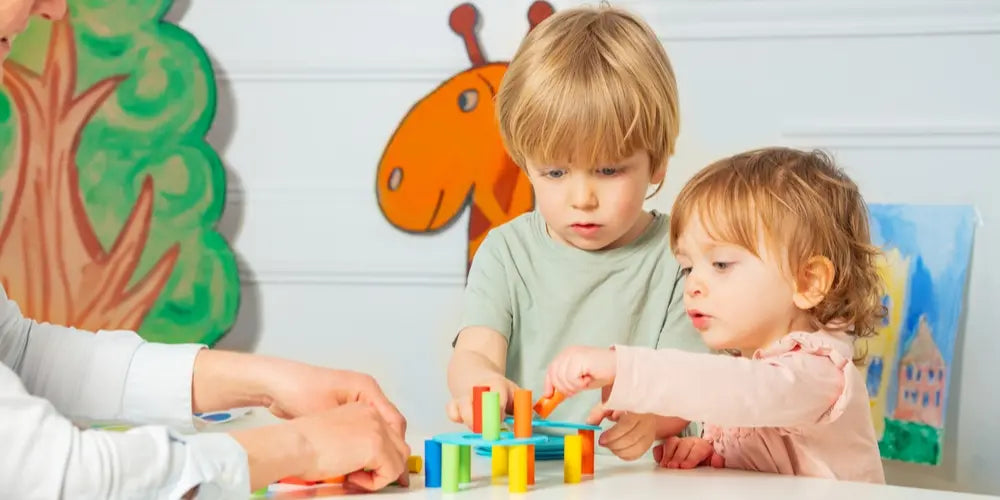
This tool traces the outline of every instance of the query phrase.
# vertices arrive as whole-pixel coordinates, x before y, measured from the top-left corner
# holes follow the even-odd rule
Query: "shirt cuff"
[[[194,487],[198,487],[197,499],[245,499],[251,494],[251,486],[248,459],[245,449],[228,433],[214,432],[207,432],[194,435],[179,436],[171,433],[171,439],[184,443],[183,452],[174,455],[172,467],[180,475],[172,483],[174,487],[168,498],[180,498]]]
[[[206,346],[199,344],[168,344],[148,342],[142,344],[135,352],[127,374],[122,404],[122,417],[127,421],[135,423],[162,425],[173,428],[181,432],[196,432],[192,408],[192,392],[193,372],[195,357]]]

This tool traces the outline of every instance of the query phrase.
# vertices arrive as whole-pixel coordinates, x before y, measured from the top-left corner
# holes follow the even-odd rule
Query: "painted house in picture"
[[[884,251],[879,271],[886,287],[883,301],[888,313],[875,337],[868,340],[868,358],[864,369],[871,403],[871,411],[883,458],[935,465],[940,462],[950,389],[949,374],[957,342],[976,217],[972,206],[874,205],[870,207],[872,240]]]
[[[893,419],[919,422],[938,428],[943,426],[943,413],[942,398],[947,386],[945,382],[947,367],[943,357],[932,336],[925,317],[921,317],[916,336],[912,342],[909,349],[900,360],[900,368],[897,376],[899,389]]]

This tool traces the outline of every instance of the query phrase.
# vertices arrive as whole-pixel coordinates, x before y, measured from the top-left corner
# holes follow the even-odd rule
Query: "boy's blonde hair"
[[[588,166],[605,165],[628,157],[640,150],[648,150],[653,171],[664,166],[674,150],[679,130],[678,96],[675,78],[667,54],[652,29],[638,16],[618,8],[603,5],[596,7],[581,6],[557,12],[531,30],[522,42],[505,73],[496,96],[496,114],[503,143],[514,162],[524,168],[526,158],[548,164],[567,162]]]
[[[814,256],[824,256],[832,262],[834,269],[833,281],[824,298],[810,311],[816,328],[834,324],[853,326],[852,336],[865,337],[874,335],[880,320],[887,314],[882,304],[883,286],[876,265],[881,251],[871,244],[867,206],[856,184],[822,151],[805,152],[790,148],[772,147],[745,152],[713,163],[696,174],[682,189],[675,201],[670,218],[670,245],[675,248],[679,236],[693,215],[698,216],[713,239],[739,245],[760,256],[760,236],[781,264],[788,265],[789,276],[797,276],[801,266]]]

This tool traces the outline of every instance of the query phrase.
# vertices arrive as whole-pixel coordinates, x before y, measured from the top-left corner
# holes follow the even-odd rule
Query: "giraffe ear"
[[[539,0],[534,2],[533,2],[528,11],[529,28],[529,32],[554,13],[554,9],[552,5],[545,1]]]

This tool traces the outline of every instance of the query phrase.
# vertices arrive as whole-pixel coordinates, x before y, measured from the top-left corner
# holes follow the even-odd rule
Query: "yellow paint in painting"
[[[880,329],[875,337],[867,339],[868,354],[869,360],[865,367],[865,377],[871,365],[871,357],[876,356],[882,357],[882,374],[877,393],[870,396],[871,413],[877,436],[880,440],[884,429],[884,421],[889,383],[893,373],[899,334],[903,325],[904,309],[909,276],[910,257],[902,255],[897,248],[885,250],[884,258],[879,261],[879,273],[885,285],[885,291],[889,298],[887,324]]]

